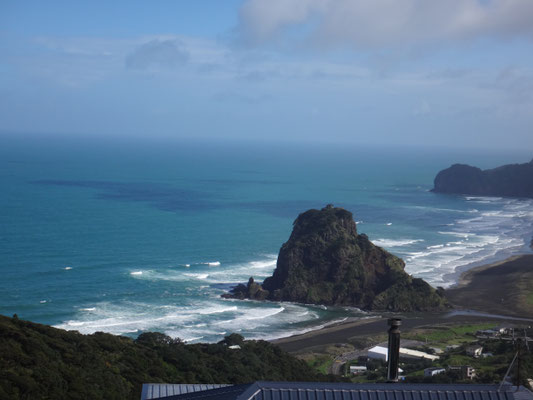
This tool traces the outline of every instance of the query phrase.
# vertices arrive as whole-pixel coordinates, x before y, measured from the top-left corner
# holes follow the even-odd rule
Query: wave
[[[426,210],[442,212],[449,213],[476,213],[480,211],[476,209],[475,208],[467,210],[458,209],[446,208],[438,207],[426,206],[422,206],[418,205],[416,206],[405,206],[405,208]]]
[[[134,275],[134,276],[138,275],[142,275],[143,273],[143,271],[134,271],[129,273],[131,274],[129,275]]]
[[[465,196],[465,199],[468,201],[473,201],[482,202],[480,201],[489,202],[497,202],[503,200],[503,198],[502,197],[482,196]]]
[[[425,240],[423,239],[392,239],[378,238],[380,239],[372,240],[372,243],[378,246],[387,248],[396,247],[401,247],[411,245],[419,242],[423,242]]]
[[[63,269],[65,270],[72,270],[72,267],[68,266]]]
[[[183,276],[189,277],[197,279],[207,279],[209,276],[209,274],[205,273],[183,273]]]
[[[238,307],[237,306],[227,307],[217,305],[215,306],[197,311],[199,315],[206,315],[223,313],[233,311],[237,311]]]

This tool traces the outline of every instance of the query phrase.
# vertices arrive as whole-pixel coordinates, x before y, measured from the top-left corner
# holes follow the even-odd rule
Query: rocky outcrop
[[[247,286],[241,284],[225,297],[288,301],[314,304],[354,306],[367,310],[411,311],[438,310],[446,307],[445,299],[423,280],[412,277],[404,271],[404,262],[399,258],[372,244],[366,235],[357,233],[356,225],[350,212],[346,210],[329,205],[321,210],[310,210],[299,215],[294,224],[293,231],[288,241],[281,247],[276,268],[272,276],[259,285],[251,278]]]
[[[227,293],[222,295],[222,297],[227,298],[247,299],[260,300],[265,300],[269,297],[269,292],[263,289],[261,285],[255,282],[253,277],[250,277],[247,285],[241,284],[238,285],[232,289],[231,293]]]
[[[482,196],[523,197],[533,198],[533,161],[523,164],[515,164],[505,165],[494,169],[482,170],[478,168],[462,164],[455,164],[448,168],[439,172],[434,181],[434,192],[456,194],[466,194]]]

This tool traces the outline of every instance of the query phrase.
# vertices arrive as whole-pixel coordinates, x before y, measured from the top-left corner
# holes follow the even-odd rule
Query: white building
[[[388,360],[388,349],[384,347],[378,346],[376,346],[368,350],[368,358],[372,359],[376,359],[386,361]]]
[[[426,359],[433,361],[439,359],[438,356],[415,350],[404,348],[399,348],[400,356],[409,357],[415,358]],[[386,361],[388,360],[388,348],[380,346],[376,346],[368,350],[368,357],[372,359],[378,359]]]
[[[367,367],[365,366],[350,366],[350,373],[356,375],[357,375],[368,372],[367,371]]]
[[[481,356],[483,349],[483,347],[479,345],[474,345],[472,346],[468,346],[466,349],[466,354],[475,357],[473,358],[478,358]]]

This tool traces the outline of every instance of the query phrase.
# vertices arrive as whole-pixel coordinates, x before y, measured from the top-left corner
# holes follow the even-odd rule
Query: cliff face
[[[494,169],[484,170],[464,164],[455,164],[448,168],[439,172],[434,181],[434,192],[457,194],[466,194],[486,196],[521,197],[533,197],[533,159],[530,163],[506,165]]]
[[[347,305],[369,310],[390,310],[394,311],[437,310],[445,307],[445,301],[430,285],[420,279],[413,278],[404,271],[404,262],[399,258],[372,244],[366,235],[357,233],[356,226],[351,213],[343,209],[329,206],[321,210],[311,210],[299,215],[294,224],[293,231],[288,241],[281,247],[276,268],[272,277],[267,278],[261,286],[251,280],[247,286],[239,285],[227,297],[261,299],[331,305]]]

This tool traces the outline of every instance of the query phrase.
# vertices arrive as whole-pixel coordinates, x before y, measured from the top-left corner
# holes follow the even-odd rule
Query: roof
[[[450,384],[446,385],[420,384],[352,384],[347,383],[287,382],[267,382],[259,381],[250,384],[238,385],[205,391],[167,397],[165,400],[200,399],[212,400],[216,399],[225,400],[372,400],[515,400],[513,393],[506,386],[500,392],[497,385],[458,385]]]
[[[155,383],[147,383],[142,386],[141,400],[158,399],[170,396],[178,395],[202,391],[224,387],[231,386],[227,384],[177,384]]]
[[[423,352],[406,348],[400,347],[399,350],[400,356],[409,356],[419,358],[425,358],[433,361],[439,359],[439,356],[433,355]],[[369,349],[368,352],[369,353],[384,355],[388,358],[388,348],[380,346],[376,346]]]

